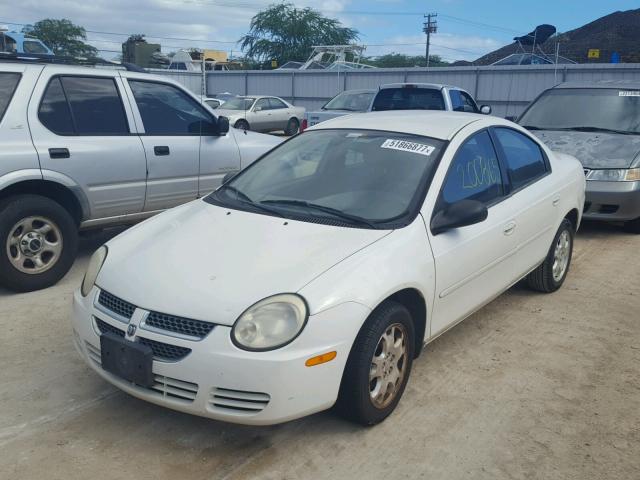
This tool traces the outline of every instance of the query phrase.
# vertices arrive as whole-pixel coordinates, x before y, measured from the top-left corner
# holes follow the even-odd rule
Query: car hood
[[[110,252],[96,282],[99,287],[141,308],[231,326],[242,312],[259,300],[275,294],[297,291],[337,263],[387,235],[390,231],[340,227],[297,221],[219,207],[199,200],[166,212],[132,228],[107,243]]]
[[[627,135],[598,132],[540,130],[531,132],[553,150],[569,154],[577,158],[584,167],[592,169],[601,168],[629,168],[640,152],[640,135]]]
[[[326,111],[321,111],[307,112],[306,116],[310,127],[318,123],[334,118],[342,116],[362,112],[354,112],[339,110],[328,110]]]
[[[259,157],[284,141],[285,137],[282,137],[237,129],[233,129],[232,132],[237,143],[241,158],[241,168],[245,168]]]

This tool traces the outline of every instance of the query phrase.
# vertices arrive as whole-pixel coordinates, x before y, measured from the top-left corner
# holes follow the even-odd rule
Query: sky
[[[431,53],[442,56],[446,60],[472,60],[512,41],[513,36],[525,34],[541,23],[551,23],[561,32],[573,29],[615,11],[639,8],[638,0],[537,0],[533,1],[463,0],[292,0],[299,7],[311,6],[359,31],[359,43],[367,46],[365,54],[371,56],[394,52],[424,56],[426,36],[422,33],[423,13],[437,13],[438,32],[432,36]],[[120,52],[122,43],[132,33],[146,33],[148,41],[161,44],[164,52],[193,47],[223,50],[237,56],[239,52],[238,39],[248,31],[251,17],[276,0],[0,0],[0,25],[7,25],[10,30],[19,30],[22,26],[46,18],[66,18],[86,29],[89,43],[99,49],[105,58],[112,58]]]

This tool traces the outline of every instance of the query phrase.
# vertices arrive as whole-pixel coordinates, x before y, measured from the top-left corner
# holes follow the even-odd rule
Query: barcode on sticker
[[[619,91],[619,96],[638,97],[640,97],[640,91],[636,91],[626,90],[624,91]]]
[[[428,156],[435,150],[435,147],[430,145],[407,141],[395,139],[386,139],[381,146],[381,148],[390,149],[409,152],[418,154]]]

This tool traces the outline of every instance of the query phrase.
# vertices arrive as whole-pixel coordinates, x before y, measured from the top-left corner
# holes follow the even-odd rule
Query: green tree
[[[306,61],[312,50],[312,46],[319,45],[342,45],[351,43],[358,38],[358,31],[344,26],[336,19],[327,18],[317,11],[310,8],[297,8],[288,2],[271,6],[255,15],[251,20],[249,33],[241,38],[239,42],[247,57],[259,62],[275,60],[281,65],[288,61]]]
[[[27,26],[22,30],[26,34],[37,38],[42,41],[58,55],[65,55],[77,57],[96,57],[98,52],[96,48],[85,43],[86,37],[86,32],[84,28],[73,24],[70,20],[64,19],[44,19],[32,25]]]
[[[365,59],[364,63],[381,68],[392,68],[425,67],[426,63],[424,56],[413,56],[397,53],[391,53],[375,57],[370,57]],[[432,67],[444,66],[449,65],[439,55],[429,55],[429,66]]]

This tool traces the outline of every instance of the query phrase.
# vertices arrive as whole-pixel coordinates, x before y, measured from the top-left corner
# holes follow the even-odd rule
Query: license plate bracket
[[[140,386],[149,388],[155,383],[152,371],[152,363],[153,351],[149,346],[127,340],[111,332],[106,332],[100,336],[101,352],[101,359],[103,369],[125,380],[136,384]]]

